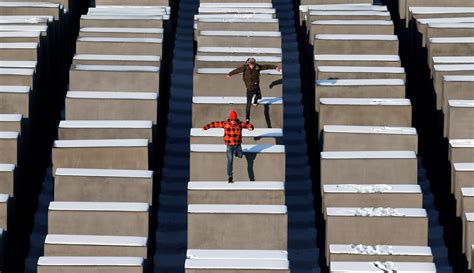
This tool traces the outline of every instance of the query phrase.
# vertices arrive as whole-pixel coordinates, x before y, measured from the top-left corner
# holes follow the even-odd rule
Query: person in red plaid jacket
[[[233,183],[233,159],[234,155],[239,158],[242,158],[243,154],[241,145],[242,141],[242,129],[244,128],[253,131],[255,127],[249,123],[245,123],[239,120],[235,111],[232,111],[229,116],[229,119],[226,121],[220,121],[212,122],[203,127],[203,130],[207,130],[211,128],[224,128],[224,141],[227,147],[226,151],[227,153],[227,167],[228,183]]]

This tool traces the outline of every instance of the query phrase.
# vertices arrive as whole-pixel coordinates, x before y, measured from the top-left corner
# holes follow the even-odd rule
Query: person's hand
[[[230,75],[226,75],[227,80],[228,79],[232,77]]]
[[[254,128],[252,127],[249,128],[250,131],[254,131]]]
[[[277,66],[276,69],[277,72],[280,72],[281,70],[281,66]]]
[[[203,129],[202,130],[206,131],[207,130],[209,129],[205,126],[201,128]]]

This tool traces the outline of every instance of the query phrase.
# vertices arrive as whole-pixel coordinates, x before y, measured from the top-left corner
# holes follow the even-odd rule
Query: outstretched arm
[[[242,127],[251,131],[255,130],[254,129],[254,125],[249,123],[246,123],[242,122],[241,125]]]
[[[207,130],[211,128],[224,128],[225,124],[225,122],[223,121],[214,121],[216,122],[212,122],[208,124],[201,128],[204,130]]]
[[[245,67],[245,65],[242,66],[237,68],[231,71],[227,74],[227,77],[230,77],[236,74],[241,73],[244,71]]]
[[[266,64],[268,65],[260,65],[260,69],[263,70],[268,70],[277,69],[275,70],[280,71],[280,66],[274,65],[270,65]]]

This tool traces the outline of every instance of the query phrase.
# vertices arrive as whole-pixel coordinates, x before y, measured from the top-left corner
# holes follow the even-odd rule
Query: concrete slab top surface
[[[465,213],[466,220],[469,222],[474,222],[474,213]]]
[[[272,8],[264,8],[252,7],[250,11],[249,9],[251,8],[247,7],[230,7],[224,8],[204,7],[200,7],[198,12],[202,14],[213,14],[217,13],[222,14],[244,13],[267,14],[275,14],[276,10]]]
[[[341,217],[341,216],[358,217],[412,217],[416,218],[423,217],[421,218],[427,217],[426,209],[414,208],[369,208],[347,207],[330,207],[326,209],[328,216]]]
[[[261,181],[257,182],[248,182],[228,183],[224,181],[222,182],[192,182],[192,181],[188,183],[188,190],[206,190],[204,191],[213,190],[221,190],[230,191],[235,190],[240,191],[240,190],[273,191],[277,190],[278,191],[282,191],[285,189],[284,182],[265,182]]]
[[[15,164],[0,164],[0,172],[13,172],[15,169]]]
[[[439,14],[470,13],[474,13],[474,8],[472,7],[436,7],[416,6],[409,6],[409,11],[414,14]]]
[[[399,55],[380,55],[350,54],[315,54],[314,57],[315,60],[336,60],[341,61],[339,60],[356,61],[400,61],[400,59]]]
[[[0,75],[12,75],[27,76],[31,76],[34,74],[35,70],[36,69],[26,68],[0,68]]]
[[[1,31],[0,29],[0,38],[33,38],[42,36],[40,31]]]
[[[4,203],[8,202],[9,196],[8,194],[0,194],[0,203]]]
[[[343,72],[358,73],[384,73],[397,74],[401,74],[405,73],[405,69],[402,67],[389,67],[369,66],[318,66],[317,69],[321,72]]]
[[[17,139],[19,135],[19,133],[17,132],[10,132],[0,131],[0,139]]]
[[[417,19],[417,22],[422,25],[434,23],[469,23],[474,21],[474,17],[460,17],[444,18],[440,18],[434,17],[436,18],[423,18]]]
[[[386,106],[410,106],[411,104],[410,99],[390,99],[368,98],[321,98],[320,103],[324,105],[358,105],[375,106],[379,105]]]
[[[408,127],[392,127],[370,126],[361,126],[339,125],[325,125],[323,129],[324,132],[333,133],[349,133],[354,134],[352,133],[361,134],[383,134],[404,135],[416,135],[417,131],[416,128]]]
[[[330,4],[308,5],[300,5],[298,9],[302,12],[308,12],[313,10],[316,11],[339,11],[337,10],[344,11],[371,11],[369,10],[378,11],[387,11],[387,6],[377,5],[373,5],[366,3],[358,3],[354,4]]]
[[[22,115],[20,114],[0,114],[0,122],[18,122],[22,120]]]
[[[200,7],[203,8],[230,8],[228,7],[235,8],[233,7],[240,8],[271,8],[273,7],[272,3],[257,3],[259,2],[253,3],[252,2],[246,3],[242,3],[235,1],[237,2],[231,3],[200,3]]]
[[[242,149],[244,153],[285,153],[285,145],[261,144],[256,144],[254,145],[242,145]],[[190,144],[190,151],[193,152],[219,153],[222,153],[226,151],[226,144]]]
[[[163,28],[125,28],[105,27],[85,27],[80,29],[81,32],[92,32],[113,33],[142,33],[157,34],[161,34],[165,31],[164,30]]]
[[[129,15],[112,15],[114,14],[108,15],[92,15],[86,14],[88,15],[83,15],[82,14],[81,19],[88,20],[163,20],[163,16],[155,16]]]
[[[467,171],[469,172],[474,171],[474,163],[454,163],[454,169],[457,171]]]
[[[47,25],[13,25],[9,24],[11,25],[0,25],[0,31],[28,31],[43,32],[47,31],[48,27]]]
[[[114,61],[143,61],[158,62],[161,60],[161,56],[155,55],[115,55],[93,54],[77,54],[74,56],[74,60],[93,60]]]
[[[0,16],[0,24],[22,24],[27,23],[34,24],[52,22],[54,18],[54,16],[49,16],[45,15],[39,16],[40,15],[35,16],[31,15],[23,16],[18,15],[14,15],[12,16]]]
[[[198,22],[209,23],[260,23],[258,24],[267,23],[278,23],[278,19],[272,18],[248,18],[250,19],[244,18],[200,18],[199,17]]]
[[[35,68],[37,64],[37,62],[35,61],[0,61],[0,67],[7,68],[5,67],[18,68]],[[17,88],[8,88],[12,91],[9,92],[15,92],[13,91]],[[3,86],[0,86],[0,90],[2,87]],[[21,92],[19,93],[23,93],[25,92]],[[29,87],[28,90],[29,92]]]
[[[30,91],[30,87],[28,86],[10,86],[0,85],[0,93],[29,93]],[[9,65],[8,64],[8,61],[0,61],[0,66],[2,66],[5,64]],[[26,63],[30,64],[35,63],[36,65],[36,62],[32,62],[26,61]],[[19,61],[15,61],[13,62],[17,62]],[[1,121],[1,117],[0,119]],[[20,118],[21,120],[21,117]]]
[[[68,91],[66,96],[67,98],[88,99],[116,99],[139,100],[155,100],[158,98],[158,94],[153,92],[110,92],[80,91]]]
[[[193,103],[196,104],[246,104],[247,97],[228,97],[206,96],[196,96],[194,97],[193,98]],[[263,98],[258,101],[259,104],[266,105],[279,105],[283,104],[283,98],[279,97],[261,97]]]
[[[99,139],[95,140],[58,140],[54,141],[54,148],[80,148],[101,147],[148,147],[148,140],[144,139]]]
[[[450,146],[454,148],[474,148],[474,139],[450,139],[449,142]],[[473,106],[474,108],[474,103]]]
[[[57,168],[54,176],[66,176],[89,177],[108,177],[131,178],[146,178],[148,179],[153,177],[153,171],[145,170],[134,170],[112,169],[88,169],[82,168],[84,169],[78,168]]]
[[[110,10],[139,10],[137,11],[144,10],[171,10],[170,6],[166,5],[96,5],[96,7],[91,9],[101,10],[99,9]]]
[[[246,14],[241,13],[239,14],[204,14],[194,15],[194,20],[209,19],[213,18],[228,19],[234,18],[237,19],[256,19],[260,18],[273,19],[273,14],[261,14],[263,13],[258,14],[249,12]]]
[[[391,245],[361,245],[339,244],[330,244],[329,247],[330,253],[339,254],[351,254],[374,255],[406,255],[427,256],[431,256],[432,254],[431,248],[427,246],[413,246]]]
[[[227,31],[201,30],[203,31],[199,31],[199,35],[202,36],[214,36],[233,37],[281,37],[281,33],[276,31]]]
[[[199,74],[214,74],[227,75],[228,73],[234,69],[235,68],[199,68],[194,71]],[[264,70],[260,72],[260,74],[265,75],[282,75],[282,71],[279,72],[275,70]]]
[[[352,41],[350,40],[358,41],[362,41],[360,40],[367,41],[397,41],[398,39],[399,38],[395,35],[367,35],[363,34],[363,35],[341,34],[316,34],[314,39],[323,40],[345,40]]]
[[[474,23],[430,23],[429,26],[431,28],[439,28],[454,29],[458,29],[465,28],[469,29],[474,28]]]
[[[149,203],[125,202],[72,202],[56,201],[52,201],[49,205],[48,210],[55,211],[101,211],[124,212],[147,212],[149,208]]]
[[[146,246],[148,240],[146,237],[130,236],[108,236],[86,235],[72,235],[52,234],[48,234],[45,239],[45,244],[75,245],[90,245],[113,246],[118,246],[141,247]]]
[[[198,47],[198,52],[207,52],[228,53],[235,53],[262,54],[281,54],[283,49],[279,48],[261,48],[239,47]]]
[[[451,44],[453,43],[458,44],[456,43],[470,44],[474,43],[474,37],[433,37],[429,39],[431,44]]]
[[[458,75],[447,75],[443,76],[443,81],[448,82],[474,82],[474,76],[472,75],[464,75],[466,76],[461,75],[457,76]]]
[[[34,49],[38,48],[38,43],[33,43],[25,42],[23,43],[0,43],[0,49]]]
[[[85,120],[61,120],[58,128],[85,129],[101,128],[114,129],[152,129],[152,121],[144,120]]]
[[[284,205],[248,205],[214,204],[193,204],[188,206],[188,213],[205,213],[228,214],[287,214],[287,207]]]
[[[465,108],[474,108],[474,100],[448,100],[448,103],[450,107]]]
[[[76,65],[72,65],[71,69],[75,70],[92,71],[111,71],[132,72],[153,72],[155,73],[160,71],[160,67],[154,66],[143,66],[121,65],[94,65],[74,64]]]
[[[417,194],[421,193],[421,188],[419,185],[403,184],[393,184],[389,185],[383,184],[364,185],[352,184],[341,184],[339,185],[331,184],[329,185],[324,185],[324,192],[327,193],[378,193],[376,194],[382,193],[386,194],[413,193]]]
[[[242,131],[242,136],[245,137],[283,137],[283,130],[280,128],[255,128],[253,131],[245,130]],[[201,137],[222,137],[224,133],[224,128],[213,128],[206,130],[201,129],[203,128],[192,128],[190,132],[190,136]]]
[[[416,155],[414,151],[334,151],[332,152],[321,152],[321,158],[324,159],[416,159]]]
[[[474,197],[474,187],[463,187],[462,189],[461,187],[462,196],[469,197]]]
[[[196,55],[196,60],[200,61],[221,62],[225,61],[234,62],[240,62],[245,63],[245,61],[249,58],[246,56],[214,56]],[[279,63],[283,62],[281,57],[273,56],[260,56],[262,57],[258,57],[258,62],[267,63]]]
[[[188,249],[186,255],[188,259],[245,259],[254,259],[259,260],[263,259],[268,260],[288,260],[288,252],[284,250],[232,250],[220,249],[216,250],[212,249]]]
[[[0,7],[24,7],[43,8],[58,8],[62,5],[54,3],[36,2],[0,2]]]
[[[346,79],[325,79],[323,80],[316,80],[316,85],[323,86],[404,86],[406,82],[402,79]]]
[[[393,25],[393,22],[390,20],[316,20],[311,23],[314,25],[370,25],[379,25],[386,26]]]
[[[372,16],[376,17],[377,16],[381,16],[386,17],[391,15],[388,11],[366,10],[341,10],[337,11],[325,10],[324,11],[318,10],[310,10],[309,12],[310,16]]]
[[[44,257],[39,257],[38,266],[143,266],[144,262],[144,259],[140,257],[89,257],[85,256],[83,257],[47,256],[42,256]]]
[[[127,37],[129,38],[123,37],[78,37],[78,41],[89,42],[107,42],[128,43],[153,43],[160,44],[162,43],[162,39],[158,38],[145,38]]]
[[[289,262],[284,260],[268,260],[242,259],[238,260],[234,259],[187,259],[185,262],[185,269],[225,269],[232,270],[230,269],[241,270],[285,270],[289,269]]]
[[[447,63],[445,64],[460,63],[465,63],[469,64],[474,63],[474,56],[434,56],[432,57],[433,63],[438,64]]]
[[[414,272],[421,273],[437,273],[435,263],[406,262],[390,262],[389,264],[380,262],[330,262],[330,268],[331,272],[337,273],[348,272],[386,272],[384,268],[390,267],[400,273],[410,273]],[[393,270],[388,269],[388,273]]]
[[[434,65],[434,70],[437,71],[470,71],[474,70],[474,64],[437,64],[439,65]]]

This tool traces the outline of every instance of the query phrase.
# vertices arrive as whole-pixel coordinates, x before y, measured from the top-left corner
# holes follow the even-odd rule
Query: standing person
[[[258,64],[254,58],[249,58],[244,65],[235,69],[231,71],[227,74],[227,78],[239,73],[243,73],[243,80],[247,89],[246,117],[246,122],[249,123],[250,121],[250,112],[252,102],[255,106],[258,104],[258,100],[262,98],[261,94],[261,90],[259,85],[260,79],[260,71],[265,70],[275,69],[279,72],[281,70],[280,66],[274,65],[262,65]]]
[[[227,147],[226,151],[227,153],[227,169],[228,183],[233,183],[233,159],[234,155],[239,158],[242,158],[243,152],[241,147],[242,139],[242,129],[244,128],[253,131],[255,127],[249,123],[245,123],[239,120],[235,111],[231,111],[229,117],[228,121],[220,121],[212,122],[208,124],[201,129],[206,130],[213,128],[224,128],[224,141]]]

